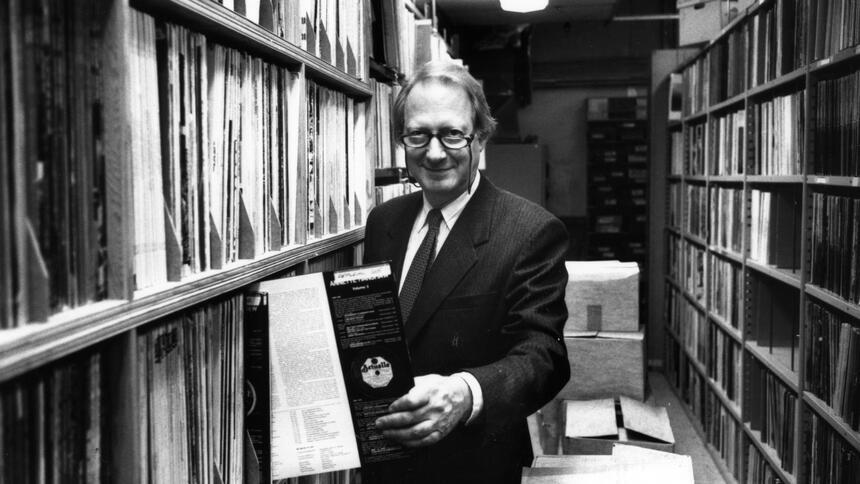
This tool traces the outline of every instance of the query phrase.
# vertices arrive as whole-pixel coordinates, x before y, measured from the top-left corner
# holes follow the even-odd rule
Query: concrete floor
[[[648,403],[666,407],[676,444],[675,453],[690,456],[693,463],[695,484],[723,484],[727,482],[724,478],[704,443],[695,429],[692,422],[682,406],[683,404],[672,390],[664,375],[656,372],[649,372],[648,378],[651,392],[647,400]]]

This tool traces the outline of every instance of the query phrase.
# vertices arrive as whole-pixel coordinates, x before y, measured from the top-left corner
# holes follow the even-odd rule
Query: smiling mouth
[[[422,164],[422,168],[427,171],[434,172],[442,172],[450,170],[451,170],[455,167],[434,168],[428,167]]]

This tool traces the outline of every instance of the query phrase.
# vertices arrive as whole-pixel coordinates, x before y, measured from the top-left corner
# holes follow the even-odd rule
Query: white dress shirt
[[[451,230],[479,185],[480,177],[480,172],[477,172],[470,191],[464,192],[459,196],[440,209],[443,219],[440,224],[435,250],[437,256]],[[423,205],[414,222],[408,242],[401,274],[407,274],[414,258],[428,230],[426,219],[429,211],[433,209],[425,197]],[[479,414],[483,406],[482,390],[478,381],[470,372],[459,372],[452,375],[462,378],[469,387],[472,394],[472,412],[468,419],[467,424],[473,421]],[[399,292],[402,288],[405,276],[400,279]]]

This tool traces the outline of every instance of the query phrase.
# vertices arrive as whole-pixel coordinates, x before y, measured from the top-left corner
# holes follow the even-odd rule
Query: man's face
[[[411,174],[416,178],[429,202],[435,207],[442,207],[464,192],[473,179],[478,167],[478,156],[483,146],[476,138],[470,146],[460,149],[452,149],[444,147],[437,137],[432,137],[429,144],[422,148],[405,148],[407,165]],[[473,126],[474,112],[466,92],[461,88],[454,86],[447,86],[438,82],[428,81],[415,85],[405,102],[404,117],[404,134],[419,132],[430,133],[457,133],[473,136]],[[469,150],[472,150],[473,161],[471,172],[469,165]]]

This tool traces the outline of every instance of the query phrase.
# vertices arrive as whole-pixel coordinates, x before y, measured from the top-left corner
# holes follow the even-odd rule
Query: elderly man
[[[493,482],[520,482],[521,466],[529,465],[532,455],[525,417],[550,400],[569,378],[569,368],[561,331],[567,314],[563,296],[567,275],[563,262],[568,236],[560,221],[540,207],[494,186],[479,175],[477,159],[496,126],[479,83],[462,67],[449,62],[432,62],[422,67],[402,90],[394,106],[393,127],[405,149],[407,167],[423,191],[389,201],[373,209],[366,225],[365,262],[390,260],[400,282],[400,298],[406,334],[416,374],[414,389],[390,405],[390,413],[375,422],[386,436],[416,449],[415,458],[365,469],[364,482]]]

